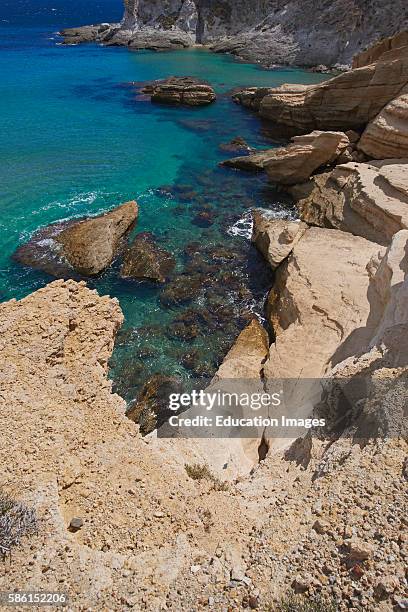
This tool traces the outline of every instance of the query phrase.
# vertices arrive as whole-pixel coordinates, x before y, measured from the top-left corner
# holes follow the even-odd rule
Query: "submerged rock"
[[[105,214],[79,221],[75,220],[51,225],[36,232],[28,243],[18,248],[14,255],[14,259],[21,263],[43,271],[55,276],[95,276],[107,268],[118,253],[121,245],[121,240],[136,221],[138,216],[138,204],[134,201],[130,201]]]
[[[216,95],[213,88],[205,81],[192,77],[172,77],[146,85],[141,91],[151,96],[152,102],[192,106],[208,105],[216,100]]]
[[[223,143],[218,146],[221,151],[239,153],[249,153],[254,151],[254,148],[249,145],[242,137],[234,137],[231,141],[227,143]]]
[[[174,412],[169,409],[169,396],[173,393],[181,393],[181,383],[177,378],[165,376],[160,374],[155,374],[144,385],[136,401],[132,403],[127,412],[128,418],[140,425],[140,431],[143,435],[147,435],[165,423]]]
[[[145,232],[137,235],[124,255],[124,260],[120,272],[121,278],[129,278],[145,280],[162,283],[169,277],[175,266],[176,262],[172,254],[159,247],[156,243],[151,233]]]

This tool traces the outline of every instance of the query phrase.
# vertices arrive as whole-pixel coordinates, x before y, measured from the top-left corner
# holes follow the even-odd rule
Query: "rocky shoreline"
[[[316,3],[309,0],[294,0],[282,3],[275,0],[255,0],[250,4],[240,0],[176,0],[152,3],[148,0],[125,0],[124,5],[125,11],[122,23],[93,25],[66,29],[61,32],[65,44],[76,44],[86,42],[97,42],[106,45],[126,46],[132,50],[149,49],[157,51],[167,51],[202,46],[215,52],[230,53],[246,61],[260,64],[266,67],[283,64],[317,67],[320,71],[335,66],[342,67],[351,65],[352,57],[385,36],[390,37],[408,27],[408,20],[404,0],[395,0],[392,9],[376,0],[343,0],[329,4],[321,0]],[[391,48],[386,45],[380,49]]]
[[[115,336],[124,319],[117,301],[88,289],[83,282],[58,280],[18,302],[13,300],[0,306],[1,354],[2,486],[12,489],[16,484],[43,521],[41,529],[13,552],[13,562],[0,579],[1,591],[20,583],[24,588],[69,591],[72,610],[96,607],[142,610],[178,609],[283,609],[282,596],[320,601],[325,609],[383,611],[405,609],[407,545],[404,497],[407,477],[407,450],[404,420],[407,400],[408,266],[408,103],[408,47],[387,42],[382,54],[378,49],[354,60],[359,67],[318,86],[244,90],[234,98],[266,119],[301,132],[286,148],[272,149],[257,168],[294,195],[299,211],[300,220],[272,220],[267,211],[253,210],[253,241],[275,274],[265,313],[274,335],[271,339],[257,320],[251,320],[225,358],[211,384],[229,391],[248,378],[253,390],[270,391],[276,381],[307,380],[300,390],[307,407],[323,377],[340,381],[342,392],[332,387],[313,404],[311,414],[326,418],[329,427],[324,436],[313,430],[298,440],[277,439],[272,430],[262,427],[254,438],[167,440],[151,434],[142,438],[139,427],[152,432],[149,404],[154,394],[146,389],[133,409],[133,421],[125,416],[126,402],[113,392],[107,374]],[[150,236],[139,234],[126,251],[121,242],[138,217],[137,204],[132,201],[104,215],[52,230],[66,260],[79,275],[100,274],[120,252],[124,259],[122,273],[163,282],[174,263],[168,253],[160,252]],[[293,415],[299,401],[299,387],[285,394],[285,412]],[[176,299],[176,287],[165,299]]]

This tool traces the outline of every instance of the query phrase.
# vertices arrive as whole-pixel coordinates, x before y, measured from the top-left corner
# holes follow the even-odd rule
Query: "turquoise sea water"
[[[262,206],[276,210],[277,214],[290,214],[290,202],[258,176],[249,176],[218,168],[219,162],[229,156],[218,147],[239,134],[255,147],[271,146],[256,117],[233,104],[227,92],[235,86],[256,85],[275,86],[286,82],[311,83],[323,77],[297,70],[265,70],[238,62],[229,57],[196,50],[159,54],[152,52],[133,53],[121,48],[105,48],[95,45],[62,47],[55,31],[64,26],[119,19],[122,3],[111,0],[98,1],[90,10],[88,2],[7,1],[0,10],[0,200],[0,299],[20,298],[53,279],[13,262],[10,255],[40,227],[58,220],[99,213],[135,197],[141,207],[137,231],[152,231],[161,245],[176,254],[179,273],[184,272],[189,283],[206,285],[191,303],[169,308],[160,299],[162,289],[141,283],[119,281],[115,267],[89,284],[100,292],[118,297],[126,318],[112,362],[118,389],[130,400],[138,386],[151,372],[190,374],[211,373],[248,315],[248,310],[260,311],[269,280],[267,271],[248,243],[246,218],[251,207]],[[202,109],[184,109],[159,106],[139,98],[129,83],[161,78],[171,75],[192,75],[209,80],[220,94],[216,104]],[[212,224],[204,228],[196,216],[203,212],[210,214]],[[216,251],[225,245],[233,250],[233,260]],[[249,290],[237,300],[237,285],[242,281]],[[191,247],[188,255],[183,251],[193,241],[200,246]],[[227,304],[231,310],[213,314]]]

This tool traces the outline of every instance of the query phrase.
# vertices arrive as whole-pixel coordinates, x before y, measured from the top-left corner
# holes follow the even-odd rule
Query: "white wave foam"
[[[250,240],[252,235],[253,225],[252,215],[251,212],[248,212],[243,215],[243,217],[237,221],[229,228],[228,227],[227,233],[232,236],[240,236],[246,239]]]

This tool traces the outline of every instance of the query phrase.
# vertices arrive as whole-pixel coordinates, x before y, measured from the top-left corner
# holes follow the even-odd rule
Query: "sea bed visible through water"
[[[220,150],[219,145],[241,135],[252,147],[263,148],[272,144],[257,118],[233,103],[228,92],[239,85],[277,86],[285,82],[312,83],[328,77],[293,69],[266,70],[239,62],[230,57],[196,49],[169,53],[130,52],[122,48],[106,48],[94,45],[64,47],[55,32],[62,27],[118,18],[119,7],[112,1],[109,14],[102,15],[109,2],[96,3],[95,14],[77,0],[68,11],[62,0],[49,4],[37,0],[28,7],[21,1],[2,9],[0,104],[0,123],[3,135],[0,145],[1,223],[0,244],[0,299],[20,298],[51,281],[52,277],[21,266],[11,259],[12,253],[40,227],[56,221],[98,214],[130,199],[137,199],[141,211],[135,232],[152,231],[160,246],[172,252],[178,260],[175,277],[167,287],[119,279],[117,263],[100,277],[87,283],[100,293],[118,297],[125,316],[125,324],[118,334],[110,372],[117,390],[130,402],[148,376],[156,372],[188,378],[211,377],[238,333],[254,313],[262,314],[266,293],[272,282],[270,271],[250,243],[250,208],[267,207],[278,216],[294,215],[289,199],[259,175],[249,175],[218,167],[219,162],[234,154]],[[208,80],[215,87],[219,100],[209,107],[194,109],[159,106],[139,97],[129,83],[162,78],[172,75],[190,75]]]

